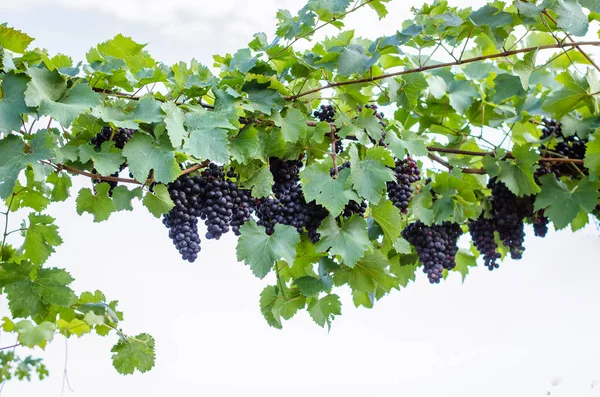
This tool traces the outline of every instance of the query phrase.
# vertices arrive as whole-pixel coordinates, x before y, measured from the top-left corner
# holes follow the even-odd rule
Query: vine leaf
[[[558,0],[554,5],[553,10],[557,12],[558,16],[557,21],[557,25],[568,33],[577,36],[585,36],[588,30],[588,19],[582,9],[581,5],[576,1],[572,1]]]
[[[0,46],[11,51],[18,53],[24,53],[28,46],[34,39],[22,32],[16,29],[2,25],[0,25]]]
[[[259,143],[258,132],[254,127],[250,126],[241,130],[238,135],[230,140],[230,147],[231,157],[236,161],[242,164],[249,162],[250,160],[259,156]]]
[[[0,132],[6,132],[17,131],[21,129],[21,115],[33,110],[25,104],[25,99],[24,94],[27,87],[28,80],[25,76],[17,75],[11,73],[4,76],[2,80],[2,90],[3,96],[0,100]],[[0,33],[2,28],[0,25]]]
[[[280,319],[273,314],[273,307],[278,297],[277,288],[276,286],[268,286],[263,289],[260,295],[260,309],[263,316],[269,325],[274,328],[281,329],[282,325]]]
[[[395,131],[389,130],[386,134],[385,142],[396,157],[403,158],[407,154],[414,156],[427,156],[428,152],[425,142],[413,132],[409,131],[403,131],[400,138]]]
[[[267,235],[264,226],[259,226],[253,221],[241,225],[240,230],[241,234],[237,246],[237,259],[246,263],[250,268],[255,276],[262,279],[269,273],[276,261],[282,258],[289,263],[293,263],[296,253],[296,245],[300,242],[300,237],[294,227],[280,224],[275,225],[275,231],[271,236]]]
[[[380,289],[387,292],[392,288],[398,286],[398,281],[395,276],[388,271],[391,264],[390,260],[380,251],[367,252],[353,268],[345,268],[341,271],[334,274],[334,278],[336,285],[340,282],[345,282],[355,291],[371,293],[375,293]]]
[[[112,194],[113,203],[115,207],[116,211],[124,211],[122,210],[132,211],[133,209],[131,202],[134,198],[141,199],[143,194],[142,188],[137,188],[130,190],[125,186],[121,186],[114,187]]]
[[[590,170],[591,172],[590,178],[598,178],[594,176],[600,174],[600,133],[596,133],[593,140],[589,141],[586,145],[586,150],[584,162],[584,166]]]
[[[350,147],[350,154],[352,166],[351,169],[350,180],[358,194],[373,204],[377,204],[381,199],[386,188],[386,182],[393,180],[393,172],[389,167],[393,167],[395,163],[391,154],[384,147],[375,147],[368,149],[364,161],[359,157],[359,153],[356,144]]]
[[[125,146],[123,150],[123,154],[127,159],[129,168],[136,180],[141,182],[145,182],[151,170],[154,170],[154,178],[157,182],[166,183],[171,182],[177,178],[182,172],[174,156],[174,152],[163,144],[159,145],[155,145],[152,138],[145,134],[137,132]]]
[[[551,94],[547,97],[542,106],[542,109],[554,115],[559,118],[561,117],[573,109],[575,109],[580,102],[589,96],[587,84],[579,79],[565,72],[558,76],[557,80],[562,81],[564,88],[557,90],[553,90]]]
[[[456,255],[456,265],[453,270],[453,271],[461,273],[463,284],[466,278],[469,273],[469,267],[476,267],[477,263],[476,261],[476,257],[466,250],[460,249]]]
[[[384,200],[384,201],[375,207],[374,207],[371,215],[380,226],[383,231],[386,238],[391,242],[395,242],[398,238],[402,230],[402,218],[398,209],[394,206],[390,200]]]
[[[310,297],[317,296],[320,292],[324,292],[329,290],[332,286],[332,279],[329,277],[317,278],[309,276],[304,276],[294,280],[294,283],[298,288],[303,295]]]
[[[333,179],[330,175],[330,168],[323,164],[314,163],[303,170],[300,174],[302,181],[302,188],[307,202],[314,200],[319,204],[323,205],[332,215],[336,216],[340,214],[349,201],[353,200],[359,203],[360,199],[353,190],[349,188],[347,181],[350,175],[350,169],[347,168],[340,171],[337,178]]]
[[[80,190],[78,198],[76,200],[76,210],[79,215],[81,215],[85,212],[92,214],[94,218],[94,222],[101,222],[108,219],[112,213],[116,210],[114,203],[109,197],[108,192],[110,189],[110,184],[103,182],[95,185],[96,192],[95,196],[89,188],[85,188]]]
[[[273,176],[268,165],[264,165],[257,170],[252,173],[252,174],[245,183],[246,185],[252,189],[252,193],[253,197],[258,198],[266,197],[271,193],[271,189],[273,185]]]
[[[496,177],[501,181],[509,188],[511,192],[520,197],[527,195],[531,195],[540,192],[540,188],[535,181],[533,175],[539,161],[540,157],[535,151],[529,149],[528,145],[515,145],[512,150],[512,154],[515,158],[514,162],[504,161],[496,162],[489,156],[484,157],[483,162],[486,170],[491,177]]]
[[[296,142],[306,136],[307,132],[306,117],[299,109],[292,108],[287,111],[286,117],[282,117],[278,112],[274,117],[275,125],[281,127],[282,135],[286,142]]]
[[[29,143],[29,150],[24,151],[26,148],[23,140],[15,135],[9,135],[0,140],[0,198],[5,199],[11,195],[20,172],[30,164],[39,160],[53,158],[51,142],[46,130],[42,130],[37,132]]]
[[[451,82],[448,88],[449,96],[449,102],[452,107],[460,114],[464,114],[469,108],[472,104],[475,98],[478,94],[476,89],[471,85],[469,81],[465,80],[455,80]]]
[[[301,309],[305,307],[306,303],[306,298],[302,295],[298,294],[294,296],[278,296],[274,303],[271,310],[275,319],[280,317],[286,320],[290,319]]]
[[[165,185],[159,184],[152,189],[155,191],[146,193],[142,201],[151,214],[157,218],[166,213],[175,206],[175,205],[171,199],[168,189]]]
[[[57,326],[51,322],[45,321],[37,325],[29,320],[22,320],[14,325],[14,329],[18,334],[18,341],[25,346],[30,347],[40,346],[43,350],[48,342],[52,341]]]
[[[38,269],[30,262],[23,261],[19,264],[8,262],[3,264],[0,273],[0,288],[3,288],[7,295],[9,308],[13,317],[33,317],[47,315],[47,305],[68,306],[75,297],[74,292],[67,286],[74,280],[65,270],[56,268]]]
[[[133,337],[129,337],[121,340],[110,350],[114,353],[112,356],[113,365],[120,374],[133,374],[136,369],[142,373],[149,371],[155,364],[155,342],[153,337],[145,333]]]
[[[61,202],[66,200],[69,196],[69,190],[72,185],[71,179],[68,174],[64,173],[60,175],[56,172],[52,172],[47,178],[47,182],[54,185],[51,192],[50,196],[52,201],[57,202]]]
[[[368,237],[366,221],[362,217],[355,215],[346,220],[341,228],[337,224],[335,217],[331,215],[322,222],[318,230],[321,235],[321,239],[316,245],[318,251],[326,252],[329,248],[332,255],[340,255],[345,265],[349,267],[354,267],[358,260],[363,256],[364,252],[373,247]]]
[[[323,328],[326,324],[329,330],[331,327],[331,322],[335,317],[337,315],[341,315],[341,302],[338,295],[334,294],[330,294],[320,299],[315,298],[310,301],[308,307],[308,312],[315,323]]]
[[[63,242],[58,233],[58,228],[54,223],[54,218],[46,215],[30,213],[29,216],[29,226],[24,233],[25,238],[22,248],[31,262],[35,264],[43,264],[54,251],[54,247],[59,246]]]
[[[102,143],[101,149],[98,153],[95,149],[94,146],[89,144],[80,146],[79,149],[80,152],[79,157],[83,163],[93,160],[95,168],[99,174],[107,176],[119,171],[121,164],[125,163],[125,159],[122,155],[120,150],[115,147],[115,141],[107,141]]]
[[[91,87],[85,84],[76,84],[71,88],[67,88],[67,83],[63,76],[60,75],[57,70],[51,71],[46,69],[34,68],[29,68],[28,73],[31,79],[25,92],[25,101],[28,106],[33,107],[39,107],[38,112],[52,117],[56,120],[64,127],[70,126],[74,119],[82,113],[100,104],[101,103],[99,95],[92,90]]]
[[[219,112],[211,112],[201,109],[192,113],[188,114],[185,123],[190,132],[190,136],[185,142],[183,150],[188,153],[199,158],[206,159],[210,159],[217,162],[225,163],[229,161],[228,129],[235,129],[228,119]]]
[[[164,120],[169,138],[174,148],[180,148],[184,139],[188,137],[188,132],[184,129],[185,116],[184,112],[173,102],[166,102],[161,105],[161,109],[167,114]]]
[[[542,185],[542,191],[537,195],[534,206],[535,210],[545,209],[545,214],[554,224],[557,229],[564,229],[578,214],[582,210],[588,213],[592,212],[597,203],[600,196],[597,183],[592,183],[587,177],[583,177],[575,187],[570,189],[553,175],[545,175],[539,178]]]

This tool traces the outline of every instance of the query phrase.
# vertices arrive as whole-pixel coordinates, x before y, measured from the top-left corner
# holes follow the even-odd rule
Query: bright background
[[[392,292],[371,310],[353,307],[349,291],[342,288],[343,315],[335,320],[330,333],[316,326],[304,310],[285,325],[283,331],[269,328],[259,312],[258,297],[265,284],[274,282],[273,274],[260,282],[235,257],[235,239],[230,235],[218,242],[203,242],[201,256],[194,265],[180,260],[167,235],[167,230],[140,205],[133,213],[118,213],[102,224],[93,224],[90,215],[76,216],[73,201],[53,205],[45,212],[57,218],[64,243],[51,258],[48,265],[66,267],[76,279],[72,287],[77,291],[99,288],[125,312],[124,331],[130,334],[149,332],[157,341],[157,365],[150,373],[121,376],[112,368],[109,351],[117,337],[87,336],[81,340],[58,337],[43,351],[38,349],[34,354],[43,357],[51,372],[50,379],[28,383],[8,382],[1,397],[60,396],[66,357],[73,393],[65,389],[64,396],[104,397],[109,396],[305,396],[446,396],[466,397],[525,396],[600,396],[600,323],[597,318],[600,306],[600,234],[592,225],[579,232],[552,232],[544,239],[536,239],[528,226],[525,258],[518,262],[508,260],[492,273],[482,266],[472,270],[463,285],[457,273],[439,285],[431,286],[423,273],[405,290]],[[144,43],[155,58],[169,63],[194,57],[210,67],[213,53],[232,53],[246,45],[254,32],[263,31],[272,36],[277,8],[298,9],[304,1],[280,0],[199,2],[191,0],[162,1],[158,0],[3,0],[0,4],[0,19],[36,38],[33,45],[68,54],[79,61],[90,47],[120,32]],[[347,26],[370,38],[393,33],[408,15],[409,8],[422,2],[397,0],[389,5],[390,15],[380,23],[368,9],[347,19]],[[453,1],[455,5],[479,7],[486,1]],[[76,186],[89,186],[90,181],[76,177]],[[0,335],[2,347],[15,341]],[[28,349],[16,349],[18,353],[29,354]],[[3,305],[0,316],[7,314]]]

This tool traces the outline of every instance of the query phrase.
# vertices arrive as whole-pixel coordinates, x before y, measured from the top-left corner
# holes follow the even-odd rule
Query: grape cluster
[[[200,177],[193,178],[189,175],[182,175],[176,180],[168,184],[168,190],[172,200],[175,205],[163,218],[163,223],[169,230],[169,235],[184,260],[191,262],[195,261],[200,250],[200,239],[197,224],[198,222],[197,217],[201,214],[198,205],[198,194],[200,191]]]
[[[332,123],[335,121],[335,108],[331,105],[320,105],[319,109],[314,111],[313,114],[314,117],[323,122]],[[334,135],[335,141],[335,153],[338,154],[343,151],[343,143],[340,137],[336,134]]]
[[[403,160],[396,159],[396,162],[394,172],[396,179],[395,181],[387,182],[387,187],[388,197],[392,202],[401,212],[406,213],[412,193],[411,184],[419,180],[420,178],[420,171],[418,168],[417,164],[411,157],[407,157],[407,159]]]
[[[342,213],[343,217],[349,217],[354,214],[358,214],[362,217],[364,217],[368,204],[364,199],[360,204],[353,200],[351,200],[345,207]],[[345,162],[340,166],[338,166],[338,173],[343,169],[350,168],[351,162]],[[335,175],[335,169],[331,167],[330,171],[330,175],[333,176]]]
[[[445,222],[428,226],[419,221],[409,224],[402,232],[402,236],[415,247],[420,261],[424,266],[423,272],[426,273],[430,283],[439,283],[444,269],[451,270],[456,266],[455,258],[458,251],[457,242],[462,232],[459,224],[449,222]]]
[[[177,180],[168,184],[168,190],[175,207],[168,212],[163,219],[163,223],[170,229],[169,234],[184,260],[194,261],[200,249],[200,241],[197,223],[199,218],[204,221],[207,231],[205,235],[207,239],[219,239],[224,234],[231,230],[237,235],[242,224],[250,220],[255,206],[249,190],[240,189],[235,181],[230,178],[235,178],[235,173],[231,169],[227,174],[227,179],[222,167],[212,163],[198,175],[192,177],[188,174],[180,176]]]
[[[524,231],[523,214],[518,205],[517,196],[512,193],[506,186],[506,185],[495,178],[491,178],[488,185],[492,192],[491,202],[492,208],[492,214],[500,239],[510,250],[511,258],[516,259],[522,259],[522,254],[525,249],[523,245],[525,235]]]
[[[549,139],[548,146],[544,145],[540,146],[542,150],[549,149],[558,154],[569,158],[578,159],[584,159],[588,140],[579,138],[576,133],[575,135],[565,136],[562,130],[562,124],[554,119],[543,118],[542,121],[543,126],[541,139]],[[561,173],[570,173],[569,165],[565,164],[557,164],[551,166],[551,171],[560,176]]]
[[[115,141],[115,148],[123,149],[125,145],[131,138],[135,130],[131,129],[119,128],[115,132],[111,127],[105,126],[98,134],[91,139],[90,143],[94,145],[98,150],[104,142],[111,140]]]
[[[485,266],[490,270],[500,267],[496,260],[502,256],[497,251],[498,247],[494,237],[495,225],[493,220],[485,218],[482,214],[477,220],[470,220],[468,226],[471,238],[476,248],[483,257]]]
[[[251,215],[254,208],[254,202],[248,190],[240,189],[235,181],[225,179],[225,173],[222,166],[211,163],[208,168],[204,169],[199,177],[200,181],[199,189],[200,205],[200,218],[204,221],[207,228],[206,238],[218,240],[224,234],[232,230],[234,234],[239,235],[239,227],[251,218]],[[227,175],[234,175],[232,171]]]
[[[273,234],[276,223],[292,226],[301,234],[305,227],[312,241],[317,242],[320,236],[316,231],[328,213],[325,208],[313,202],[307,203],[302,192],[298,171],[303,163],[299,160],[284,161],[278,158],[270,158],[270,168],[274,181],[273,189],[274,197],[270,197],[260,200],[257,205],[256,212],[258,219],[258,224],[264,226],[268,235]]]

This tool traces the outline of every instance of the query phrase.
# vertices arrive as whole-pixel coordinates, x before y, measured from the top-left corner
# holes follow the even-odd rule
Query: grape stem
[[[150,179],[142,183],[134,179],[99,175],[101,174],[92,173],[63,164],[56,164],[48,160],[41,160],[40,163],[53,167],[57,171],[66,170],[75,174],[86,176],[94,180],[127,183],[142,185],[147,185],[154,182],[153,178]],[[207,167],[210,163],[209,159],[190,167],[182,171],[182,175],[188,174],[195,171]]]

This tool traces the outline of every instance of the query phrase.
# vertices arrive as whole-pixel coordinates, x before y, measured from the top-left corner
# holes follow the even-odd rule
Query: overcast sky
[[[235,238],[231,235],[217,242],[203,243],[199,259],[193,264],[181,261],[162,224],[139,205],[133,213],[118,213],[102,224],[93,224],[90,215],[76,216],[74,200],[52,205],[46,212],[57,218],[65,242],[47,264],[67,268],[76,279],[73,286],[78,291],[100,288],[110,299],[118,299],[126,317],[122,325],[125,333],[149,332],[157,341],[157,366],[148,374],[121,377],[112,369],[109,350],[117,338],[86,337],[68,341],[68,373],[74,390],[64,396],[100,397],[113,396],[306,396],[428,396],[476,397],[535,396],[600,396],[600,387],[592,387],[600,378],[599,307],[600,254],[599,233],[592,225],[575,234],[568,231],[553,233],[543,240],[535,238],[529,226],[524,259],[517,262],[508,260],[492,273],[482,266],[473,270],[463,285],[457,273],[439,285],[430,285],[423,274],[405,290],[392,292],[371,310],[354,308],[347,288],[338,291],[343,298],[343,315],[336,319],[330,333],[314,325],[304,310],[279,331],[269,328],[259,312],[258,297],[265,284],[274,282],[273,274],[263,281],[256,279],[247,267],[235,260]],[[256,2],[221,0],[216,2],[141,0],[1,0],[0,19],[36,37],[34,45],[82,59],[88,48],[120,32],[146,44],[155,58],[169,63],[194,57],[209,65],[213,53],[232,53],[245,46],[255,31],[273,32],[277,8],[299,8],[303,2],[288,0],[263,0]],[[52,377],[42,382],[6,384],[2,397],[60,396],[65,357],[65,339],[59,336],[43,351],[34,352],[46,360]],[[394,32],[408,15],[408,8],[421,2],[395,0],[390,6],[391,14],[381,23],[368,10],[349,19],[347,24],[369,38]],[[0,345],[10,345],[15,341],[0,334]],[[481,6],[485,1],[459,1],[463,5]],[[78,177],[76,186],[89,186],[89,181]],[[28,354],[28,349],[17,349],[17,353]]]

